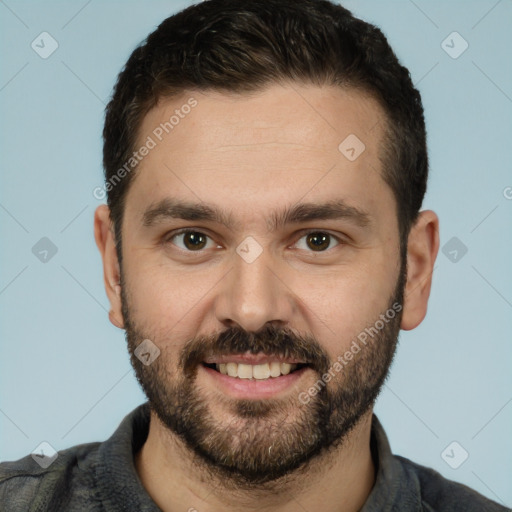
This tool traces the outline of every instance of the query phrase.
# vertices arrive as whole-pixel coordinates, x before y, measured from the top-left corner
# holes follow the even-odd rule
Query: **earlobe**
[[[113,309],[112,308],[109,312],[109,319],[112,324],[117,327],[121,329],[124,329],[124,327],[123,323],[119,321]]]
[[[439,220],[436,214],[430,210],[421,211],[415,224],[411,229],[408,240],[407,261],[407,281],[404,292],[404,309],[401,324],[401,330],[411,330],[418,326],[425,318],[431,287],[433,270],[439,247]]]
[[[94,231],[95,239],[103,261],[104,282],[106,293],[111,305],[111,309],[109,313],[109,318],[112,324],[120,328],[124,328],[122,313],[120,277],[120,268],[116,250],[115,241],[110,215],[110,211],[107,205],[101,205],[95,210],[94,227]]]

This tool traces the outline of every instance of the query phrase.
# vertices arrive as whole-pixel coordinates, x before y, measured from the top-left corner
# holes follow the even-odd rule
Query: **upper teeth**
[[[231,362],[227,363],[216,364],[216,369],[223,374],[244,379],[267,379],[270,377],[278,377],[282,375],[286,375],[297,368],[297,364],[284,363],[274,362],[261,364],[257,365],[241,364]]]

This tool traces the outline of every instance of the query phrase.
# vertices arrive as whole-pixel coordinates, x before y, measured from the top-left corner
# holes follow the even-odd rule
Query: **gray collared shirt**
[[[45,470],[29,455],[15,462],[0,463],[0,510],[8,512],[50,512],[68,511],[91,512],[119,512],[123,511],[156,512],[160,510],[145,490],[137,474],[134,464],[134,455],[142,446],[147,438],[149,425],[149,406],[146,402],[127,415],[113,435],[107,441],[79,445],[58,452],[58,456]],[[392,455],[386,435],[375,414],[372,423],[371,441],[372,453],[377,469],[376,482],[361,512],[444,511],[483,512],[503,512],[510,510],[484,497],[468,487],[444,478],[434,470],[419,465],[405,458]]]

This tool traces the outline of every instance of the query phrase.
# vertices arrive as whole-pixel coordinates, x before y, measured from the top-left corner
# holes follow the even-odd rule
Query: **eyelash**
[[[311,229],[300,233],[301,235],[298,240],[300,240],[306,236],[313,233],[325,234],[335,240],[339,244],[332,247],[330,247],[324,251],[307,251],[314,254],[317,253],[319,254],[326,253],[332,249],[347,242],[341,238],[326,231],[321,230],[317,229]],[[210,236],[205,233],[201,231],[189,228],[183,228],[183,229],[170,233],[164,237],[164,244],[171,243],[171,240],[178,236],[191,233],[203,235],[212,240]],[[194,251],[183,249],[178,247],[178,249],[184,252],[191,253],[191,254],[196,253],[200,254],[205,252],[205,249]]]

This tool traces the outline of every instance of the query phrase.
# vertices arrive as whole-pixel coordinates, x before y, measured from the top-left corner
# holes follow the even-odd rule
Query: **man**
[[[351,16],[344,8],[323,0],[209,0],[165,20],[131,56],[120,75],[105,117],[104,162],[108,203],[95,211],[95,238],[102,256],[111,323],[125,330],[132,364],[149,401],[132,412],[108,441],[71,447],[42,468],[30,457],[0,465],[0,499],[5,510],[156,511],[398,511],[499,511],[505,508],[427,468],[392,454],[383,429],[372,409],[391,365],[400,329],[414,329],[425,318],[433,268],[439,246],[438,219],[434,211],[420,211],[429,172],[421,97],[378,29]]]

